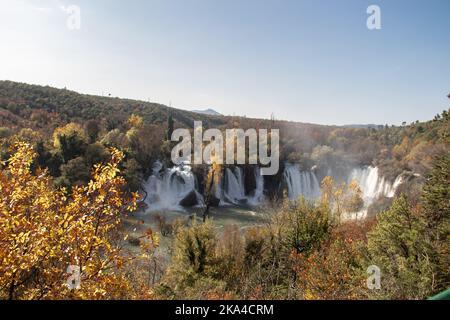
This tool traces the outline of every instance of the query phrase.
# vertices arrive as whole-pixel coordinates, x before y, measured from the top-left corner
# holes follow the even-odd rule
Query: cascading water
[[[395,196],[395,192],[398,187],[403,181],[403,176],[399,175],[395,180],[393,184],[388,181],[379,175],[379,170],[377,167],[370,166],[366,167],[358,168],[353,169],[349,177],[348,182],[355,180],[360,187],[363,194],[364,206],[359,212],[347,214],[344,218],[347,219],[351,219],[360,217],[363,218],[367,216],[368,209],[375,199],[382,197],[386,197],[391,198]]]
[[[185,164],[168,169],[162,171],[162,163],[156,162],[152,168],[153,172],[143,187],[147,193],[146,203],[148,204],[150,211],[159,211],[170,210],[183,211],[183,207],[187,203],[195,202],[195,205],[203,205],[204,201],[202,195],[197,192],[197,186],[196,177],[192,172],[190,166]],[[237,166],[232,168],[226,168],[223,173],[222,181],[217,185],[215,190],[216,196],[220,201],[219,205],[237,205],[248,204],[254,206],[260,204],[263,199],[264,189],[264,181],[259,168],[255,167],[255,175],[256,189],[246,196],[244,173],[242,168]]]
[[[255,206],[261,203],[264,199],[264,178],[261,174],[261,171],[259,167],[255,167],[254,170],[255,179],[256,183],[256,187],[254,191],[253,195],[248,198],[249,204]]]
[[[263,177],[260,173],[260,167],[254,167],[255,190],[246,195],[244,171],[242,167],[234,167],[233,169],[229,168],[225,168],[220,186],[216,191],[216,195],[220,200],[220,205],[239,205],[246,204],[256,206],[262,202],[264,198],[264,181]]]
[[[317,178],[314,172],[310,171],[301,171],[297,165],[292,164],[288,164],[285,168],[284,173],[284,179],[288,187],[288,196],[290,200],[295,200],[301,196],[308,200],[314,200],[320,196],[320,186]]]
[[[395,196],[395,193],[397,189],[404,181],[404,177],[403,175],[399,175],[394,182],[393,186],[393,190],[392,191],[388,196],[388,197],[392,197],[391,198]]]
[[[374,199],[382,196],[391,198],[394,197],[396,189],[402,182],[402,177],[401,175],[397,177],[393,184],[392,184],[383,177],[379,176],[379,171],[377,167],[368,166],[370,167],[357,168],[352,170],[349,181],[354,180],[358,183],[363,193],[364,199]]]
[[[185,164],[168,169],[161,173],[162,164],[158,162],[153,167],[153,174],[149,178],[144,187],[147,194],[146,202],[149,206],[150,211],[171,210],[183,210],[180,204],[190,194],[195,195],[195,202],[198,204],[204,203],[202,197],[196,190],[196,180],[190,166]]]
[[[235,167],[233,171],[229,168],[226,168],[224,172],[224,186],[223,193],[224,201],[230,203],[234,204],[238,204],[244,200],[245,200],[245,190],[243,176],[241,167]]]
[[[377,167],[368,166],[370,167],[355,168],[351,171],[347,182],[355,180],[361,188],[366,205],[368,205],[375,199],[381,196],[388,197],[394,197],[397,187],[403,182],[402,175],[397,177],[393,184],[391,183],[379,175],[379,171]],[[320,185],[314,172],[310,171],[301,171],[297,165],[293,164],[287,164],[284,171],[284,179],[288,188],[288,195],[290,200],[294,200],[301,196],[305,197],[306,199],[313,200],[320,196]],[[332,175],[330,168],[328,171],[328,175]]]
[[[197,191],[196,177],[192,172],[190,166],[185,164],[162,171],[162,163],[156,162],[153,167],[153,173],[144,186],[147,193],[146,202],[149,206],[151,211],[172,210],[183,210],[183,206],[204,205],[203,197]],[[216,187],[216,196],[220,201],[219,205],[246,205],[257,206],[264,200],[264,179],[260,172],[260,168],[254,166],[254,189],[246,192],[246,179],[243,168],[237,166],[230,168],[225,168],[220,182]],[[381,196],[388,197],[393,197],[397,188],[403,181],[402,175],[398,176],[394,183],[391,183],[379,175],[378,167],[368,167],[356,168],[351,171],[346,182],[356,180],[362,191],[366,209],[375,199]],[[283,174],[283,178],[288,188],[288,195],[290,200],[294,200],[302,196],[308,200],[314,200],[320,197],[320,184],[314,171],[301,171],[298,165],[292,164],[287,164]],[[246,174],[252,174],[247,169]]]

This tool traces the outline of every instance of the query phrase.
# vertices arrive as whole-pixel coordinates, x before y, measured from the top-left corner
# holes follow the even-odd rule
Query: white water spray
[[[288,196],[290,200],[295,200],[302,196],[308,200],[314,200],[320,196],[320,186],[317,178],[314,172],[310,171],[301,171],[297,165],[292,164],[288,164],[285,168],[284,173],[284,179],[288,187]]]
[[[180,202],[191,193],[195,193],[197,205],[203,203],[202,197],[196,190],[195,181],[195,177],[191,170],[190,166],[185,164],[168,169],[161,173],[162,164],[157,161],[153,167],[153,174],[149,178],[144,188],[147,193],[147,197],[146,202],[149,206],[149,211],[156,211],[173,210],[182,211],[183,209]]]
[[[246,195],[245,188],[244,170],[240,167],[234,167],[233,169],[227,168],[224,170],[223,183],[222,182],[223,188],[219,190],[218,196],[221,200],[220,204],[223,205],[232,204],[236,205],[247,204],[254,206],[258,205],[263,201],[264,183],[263,177],[260,173],[260,168],[255,167],[254,171],[256,186],[255,190],[250,193],[251,194]]]
[[[378,168],[370,166],[366,167],[353,169],[350,175],[349,181],[354,180],[358,183],[363,193],[364,199],[369,201],[377,198],[381,196],[390,198],[394,197],[396,189],[402,182],[402,175],[397,177],[393,184],[388,181],[383,177],[380,176]]]

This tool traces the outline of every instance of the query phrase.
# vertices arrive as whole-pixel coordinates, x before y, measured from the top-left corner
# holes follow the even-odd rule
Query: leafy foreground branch
[[[14,146],[13,155],[3,167],[0,173],[0,299],[60,299],[64,298],[85,299],[120,298],[125,296],[130,289],[120,269],[126,260],[121,256],[115,231],[120,223],[120,216],[126,212],[135,210],[136,196],[128,200],[121,190],[125,183],[124,179],[118,175],[118,165],[124,154],[112,148],[110,163],[95,166],[92,173],[93,179],[85,186],[74,187],[70,195],[65,189],[55,189],[47,171],[38,170],[34,175],[30,169],[36,154],[28,144],[19,143]],[[80,266],[82,287],[71,292],[66,282],[70,275],[66,271],[70,265]]]

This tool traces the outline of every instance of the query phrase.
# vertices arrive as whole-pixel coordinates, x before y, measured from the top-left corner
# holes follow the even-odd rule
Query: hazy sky
[[[273,111],[275,118],[324,124],[387,123],[431,119],[435,114],[449,107],[450,79],[450,0],[378,0],[290,1],[246,0],[115,1],[109,0],[0,0],[0,79],[62,87],[85,93],[101,94],[159,102],[183,109],[213,108],[222,113],[268,118]],[[71,31],[67,26],[68,14],[60,8],[70,4],[78,5],[81,10],[81,29]],[[381,10],[381,30],[369,30],[366,25],[367,6],[377,4]]]

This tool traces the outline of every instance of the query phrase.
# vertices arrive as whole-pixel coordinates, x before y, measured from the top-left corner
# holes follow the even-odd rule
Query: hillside
[[[435,156],[447,152],[450,132],[449,113],[445,111],[429,122],[417,122],[402,126],[355,126],[347,127],[329,126],[274,120],[269,120],[230,116],[207,115],[178,109],[159,104],[133,100],[80,94],[69,90],[5,81],[0,81],[0,138],[2,138],[2,154],[6,157],[8,145],[14,137],[29,140],[38,145],[38,149],[42,152],[41,163],[50,168],[55,177],[70,169],[61,166],[74,159],[86,165],[90,165],[101,158],[103,147],[114,146],[126,151],[129,159],[134,159],[137,163],[134,170],[148,176],[153,160],[170,158],[170,143],[167,138],[168,133],[177,127],[192,128],[194,120],[202,120],[205,128],[218,128],[222,130],[229,128],[280,128],[281,150],[281,162],[297,163],[304,171],[316,166],[318,170],[332,170],[337,173],[345,171],[354,166],[375,165],[379,167],[381,175],[392,181],[404,170],[424,176],[430,169]],[[76,132],[82,136],[80,145],[66,155],[62,155],[54,136],[54,130]],[[86,176],[68,179],[64,184],[70,185],[73,181],[86,180]],[[87,154],[95,151],[95,156]]]
[[[138,114],[147,122],[153,124],[161,124],[166,122],[170,114],[179,125],[191,127],[194,120],[200,120],[211,126],[219,126],[224,124],[224,118],[203,114],[199,114],[192,112],[173,108],[160,104],[127,99],[122,99],[81,94],[68,90],[7,81],[0,81],[0,108],[3,109],[0,115],[0,126],[23,127],[35,126],[45,129],[48,125],[53,126],[70,121],[81,122],[93,119],[104,120],[110,128],[126,120],[132,114]]]

